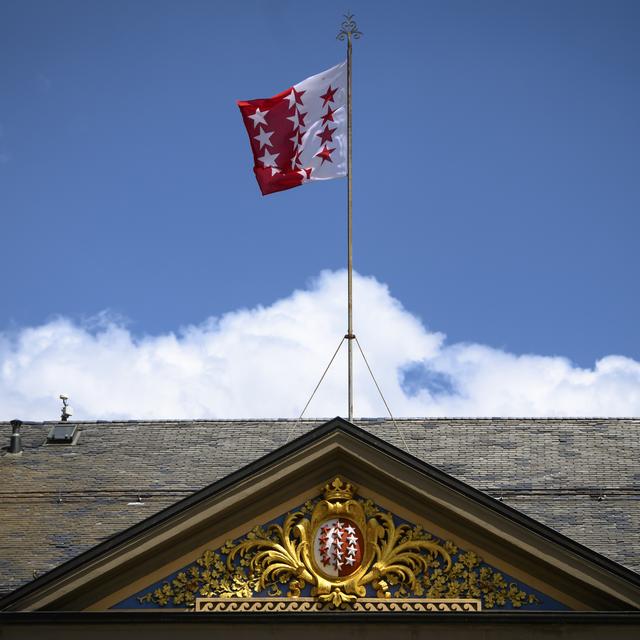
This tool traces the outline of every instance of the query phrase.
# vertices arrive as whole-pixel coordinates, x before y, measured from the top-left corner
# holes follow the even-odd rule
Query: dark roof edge
[[[147,419],[120,419],[70,420],[66,423],[79,426],[86,425],[110,425],[121,424],[125,425],[136,424],[144,425],[151,424],[227,423],[293,423],[306,424],[325,423],[333,418],[323,417],[298,419],[294,418],[247,418],[187,418],[183,419],[169,418]],[[583,422],[606,421],[631,421],[640,422],[640,416],[541,416],[537,417],[512,415],[514,416],[393,416],[396,422],[433,422],[480,421],[490,422],[511,421],[515,420],[530,423],[541,422]],[[385,417],[361,417],[354,420],[353,424],[362,423],[392,423],[392,419]],[[22,425],[45,426],[59,424],[61,420],[23,420]],[[0,426],[10,426],[10,420],[0,420]]]
[[[640,588],[640,575],[557,532],[425,462],[352,424],[340,417],[336,417],[234,472],[160,511],[146,519],[120,532],[15,590],[0,600],[0,611],[33,592],[49,584],[87,562],[93,560],[128,540],[164,522],[183,510],[191,507],[242,480],[274,464],[335,430],[340,430],[443,484],[524,527],[614,574]]]
[[[370,612],[366,614],[349,612],[296,613],[290,612],[222,613],[197,613],[186,611],[141,611],[80,612],[0,612],[0,626],[9,625],[93,624],[100,625],[134,623],[186,624],[236,623],[295,623],[306,622],[321,623],[352,622],[367,623],[388,621],[427,624],[451,623],[456,624],[493,624],[497,623],[554,625],[579,624],[599,624],[640,625],[640,611],[608,612],[556,612],[484,611],[476,613],[461,613],[431,612],[427,613],[405,612]]]

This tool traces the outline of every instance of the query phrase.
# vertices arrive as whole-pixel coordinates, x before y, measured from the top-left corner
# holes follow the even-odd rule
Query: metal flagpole
[[[353,15],[344,15],[345,17],[337,38],[342,41],[347,39],[347,164],[347,241],[348,295],[347,307],[348,315],[348,327],[346,337],[348,344],[348,420],[353,421],[353,341],[355,337],[353,330],[352,305],[353,300],[352,291],[352,167],[352,39],[359,39],[362,35],[353,19]]]

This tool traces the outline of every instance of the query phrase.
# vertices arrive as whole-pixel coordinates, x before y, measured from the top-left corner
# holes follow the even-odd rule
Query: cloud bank
[[[48,420],[57,418],[60,392],[69,393],[76,419],[231,418],[297,418],[344,333],[346,272],[324,272],[304,289],[266,307],[237,310],[170,334],[135,337],[120,320],[104,315],[86,324],[63,318],[19,331],[0,333],[0,419]],[[478,344],[447,344],[444,334],[431,331],[392,297],[387,287],[374,278],[354,274],[354,320],[359,340],[395,416],[636,416],[640,414],[640,362],[618,355],[604,357],[591,369],[577,368],[566,358],[515,354]],[[306,417],[327,417],[346,414],[346,343],[307,411]],[[355,416],[378,417],[387,414],[357,349],[355,355]]]

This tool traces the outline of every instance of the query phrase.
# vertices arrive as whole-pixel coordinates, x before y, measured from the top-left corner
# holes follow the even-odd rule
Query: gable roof
[[[247,492],[249,487],[256,487],[261,483],[269,496],[284,483],[290,492],[291,483],[317,482],[321,474],[333,473],[346,465],[352,467],[358,459],[363,459],[370,478],[374,470],[380,469],[379,482],[390,495],[394,491],[410,502],[413,486],[421,503],[430,502],[432,508],[451,512],[447,517],[464,515],[467,526],[475,527],[483,513],[496,518],[494,535],[505,537],[501,543],[535,551],[545,558],[548,576],[561,575],[579,590],[588,585],[615,608],[640,605],[640,576],[571,540],[458,480],[339,418],[337,418],[269,454],[107,540],[12,593],[0,602],[0,607],[13,607],[19,601],[37,601],[38,594],[53,590],[58,581],[65,580],[63,595],[68,599],[71,582],[87,567],[90,574],[102,559],[113,565],[116,551],[125,555],[138,546],[147,544],[158,527],[168,530],[193,518],[194,510],[205,508],[211,513],[212,505],[229,499],[229,489]],[[279,464],[283,479],[277,485],[269,476]],[[428,490],[421,486],[421,477],[426,479]],[[49,602],[55,601],[57,596],[49,595]],[[265,482],[272,483],[267,489]]]
[[[48,570],[215,481],[229,477],[231,473],[280,447],[290,435],[306,434],[302,439],[281,449],[278,455],[321,433],[308,434],[320,421],[219,421],[78,423],[82,433],[76,447],[43,445],[51,423],[39,423],[23,426],[24,455],[0,457],[0,518],[4,521],[0,570],[5,594],[33,578],[33,573]],[[399,426],[411,452],[433,466],[483,491],[595,551],[636,571],[640,570],[640,542],[636,533],[640,528],[640,420],[436,420],[399,420]],[[358,422],[383,447],[390,443],[402,448],[404,444],[393,424],[381,419]],[[8,440],[10,428],[0,424],[0,435]]]

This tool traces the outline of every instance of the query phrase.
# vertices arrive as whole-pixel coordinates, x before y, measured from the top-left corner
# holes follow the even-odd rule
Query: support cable
[[[332,357],[324,371],[318,383],[314,389],[310,397],[300,415],[289,431],[285,444],[287,444],[291,437],[292,433],[302,419],[308,407],[332,364],[340,349],[346,337],[342,337]]]
[[[369,372],[391,419],[398,432],[407,452],[411,453],[403,434],[401,430],[398,426],[394,418],[387,402],[375,377],[369,364],[362,348],[357,337],[353,336],[358,347]]]

